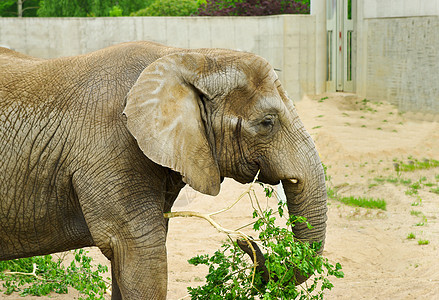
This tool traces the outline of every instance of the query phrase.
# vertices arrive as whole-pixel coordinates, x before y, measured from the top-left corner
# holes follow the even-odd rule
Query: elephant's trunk
[[[298,179],[298,183],[288,180],[283,180],[282,183],[286,195],[288,210],[290,215],[301,216],[306,217],[308,222],[312,225],[313,229],[309,229],[305,223],[297,223],[292,229],[296,239],[301,241],[310,243],[317,242],[321,243],[321,247],[318,251],[318,255],[322,253],[325,240],[326,225],[327,215],[326,217],[327,208],[326,203],[327,197],[324,172],[317,151],[316,152],[312,156],[312,163],[308,167],[302,179]],[[306,280],[311,274],[304,276],[296,271],[296,285],[300,284]]]

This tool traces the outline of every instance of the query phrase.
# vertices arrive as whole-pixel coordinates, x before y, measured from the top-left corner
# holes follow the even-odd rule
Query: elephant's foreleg
[[[111,300],[122,300],[122,296],[114,273],[115,265],[114,267],[112,263],[111,270],[112,281],[111,296]]]
[[[116,252],[112,262],[112,267],[113,283],[117,282],[117,284],[113,289],[114,294],[111,299],[125,299],[141,299],[162,300],[166,300],[167,284],[167,273],[166,252],[165,245],[153,247],[143,247],[135,249],[130,249],[121,253]]]

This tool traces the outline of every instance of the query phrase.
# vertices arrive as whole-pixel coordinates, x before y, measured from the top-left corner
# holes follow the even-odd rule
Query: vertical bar
[[[352,81],[352,35],[353,31],[349,30],[348,32],[347,30],[347,81]]]
[[[347,19],[350,20],[352,19],[352,0],[347,0],[348,4],[347,2]]]
[[[332,36],[333,32],[332,30],[328,30],[327,33],[327,67],[326,80],[328,81],[332,81],[332,76],[333,68],[332,61],[333,51]]]

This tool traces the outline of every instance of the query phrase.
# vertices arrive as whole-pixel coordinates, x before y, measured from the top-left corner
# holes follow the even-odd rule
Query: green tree
[[[143,9],[131,14],[133,16],[188,16],[194,14],[198,11],[199,1],[195,0],[154,0],[150,5]]]
[[[23,0],[19,1],[15,0],[0,0],[0,17],[15,17],[19,16],[19,2],[21,2],[21,7],[22,15],[20,16],[27,17],[33,17],[37,15],[37,8],[38,10],[40,0]]]
[[[38,16],[45,17],[85,17],[89,16],[92,17],[111,16],[130,15],[130,13],[137,11],[149,5],[153,1],[149,0],[42,0],[40,3],[40,8],[38,11]]]

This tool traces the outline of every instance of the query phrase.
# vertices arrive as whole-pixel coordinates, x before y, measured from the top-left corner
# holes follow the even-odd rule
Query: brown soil
[[[439,225],[437,217],[439,210],[439,196],[429,190],[437,187],[439,168],[397,173],[394,168],[395,159],[406,162],[416,159],[439,159],[439,125],[433,116],[414,114],[399,114],[396,108],[386,103],[363,102],[354,95],[340,93],[306,97],[296,104],[301,119],[314,139],[322,160],[328,167],[328,175],[332,176],[329,185],[337,189],[339,195],[365,196],[386,199],[387,211],[351,207],[329,199],[327,237],[324,255],[332,261],[342,263],[345,279],[331,279],[335,287],[325,295],[325,299],[439,299],[439,263],[438,259]],[[213,253],[226,239],[224,234],[219,233],[204,220],[192,218],[171,218],[167,245],[169,270],[168,299],[188,299],[186,287],[201,285],[207,272],[206,267],[189,265],[186,260],[198,254]],[[233,203],[248,187],[227,179],[222,185],[221,194],[216,197],[205,196],[187,188],[182,191],[173,210],[191,210],[208,213],[222,209]],[[223,227],[235,229],[251,221],[252,209],[249,200],[243,199],[232,209],[214,217]],[[421,180],[421,187],[416,195],[407,195],[408,185],[376,181],[380,178],[412,179],[412,183]],[[100,263],[108,263],[95,247],[90,252]],[[77,294],[71,293],[67,295],[52,295],[57,299],[77,299]],[[17,295],[7,297],[1,294],[0,299],[18,299]],[[429,245],[417,245],[420,239],[429,241]],[[415,234],[415,239],[406,239],[409,233]],[[258,187],[258,198],[263,199],[262,191]],[[35,297],[29,297],[25,299],[42,299]],[[420,212],[417,216],[412,211]]]

